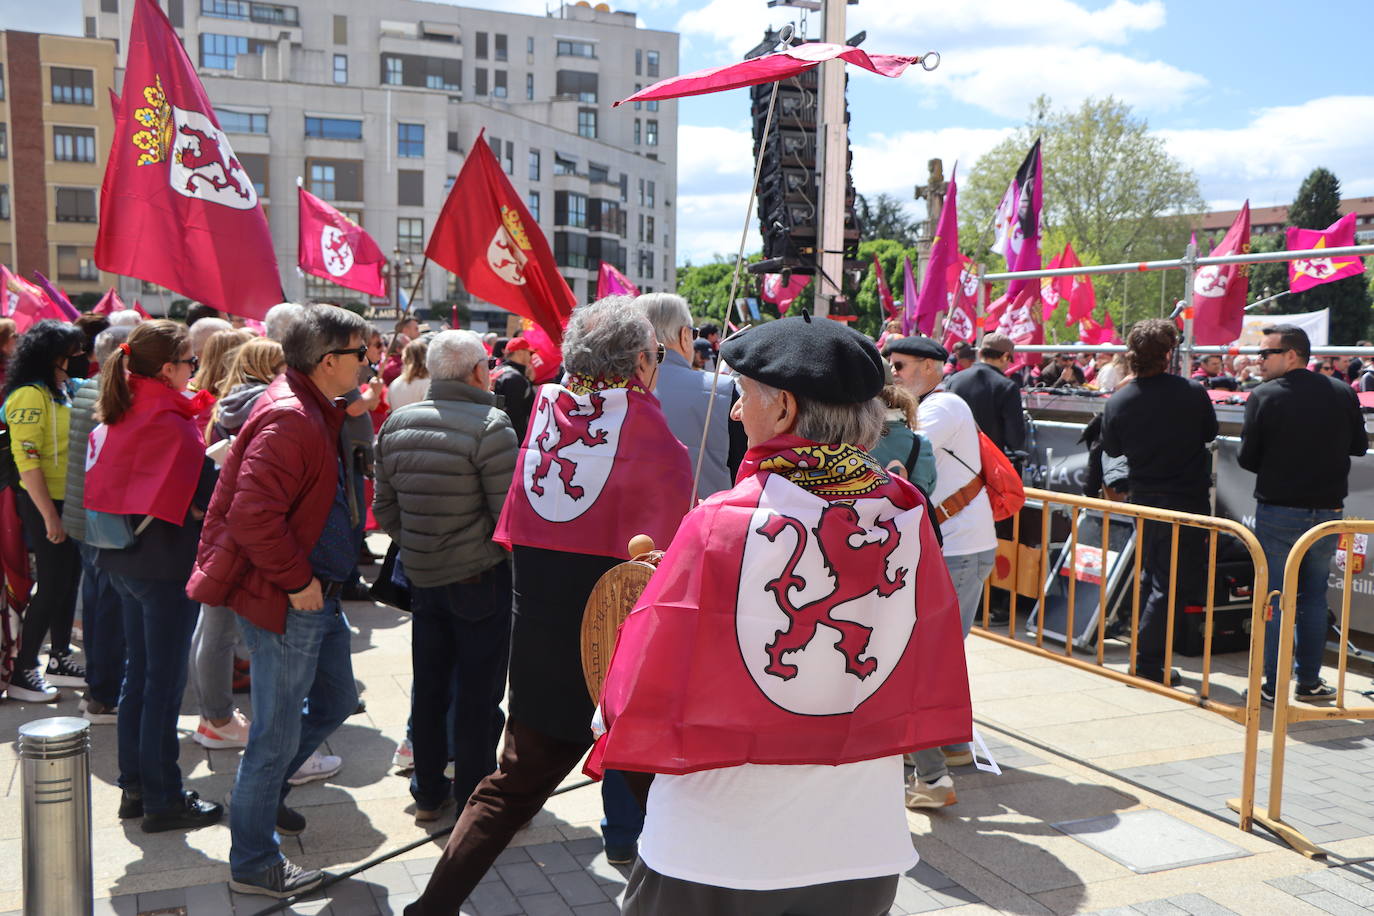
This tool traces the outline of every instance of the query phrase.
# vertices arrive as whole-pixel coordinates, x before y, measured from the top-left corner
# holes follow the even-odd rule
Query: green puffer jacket
[[[97,424],[93,415],[99,395],[99,377],[81,381],[73,396],[70,418],[65,491],[62,515],[62,525],[67,534],[79,541],[84,541],[86,520],[83,499],[89,434]]]
[[[518,445],[509,419],[492,394],[457,380],[437,379],[431,383],[428,399],[396,409],[386,420],[378,435],[375,452],[376,481],[373,511],[378,523],[398,545],[400,562],[411,584],[423,587],[439,587],[478,575],[507,558],[505,549],[491,540],[516,464]]]

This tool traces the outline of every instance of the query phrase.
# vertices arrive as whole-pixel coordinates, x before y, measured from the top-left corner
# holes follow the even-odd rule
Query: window
[[[481,60],[486,60],[488,57],[488,33],[479,31],[475,33],[475,58]]]
[[[444,196],[447,197],[453,186],[456,182],[456,175],[448,175],[445,180],[444,189]]]
[[[508,61],[507,35],[497,33],[494,37],[494,59],[497,61]]]
[[[412,55],[387,53],[382,55],[382,83],[389,85],[402,85],[455,91],[461,91],[462,61],[453,59]]]
[[[398,170],[398,184],[397,201],[400,206],[424,206],[423,182],[424,172],[419,170]]]
[[[309,138],[335,139],[342,140],[362,140],[362,121],[350,119],[305,116],[305,136]]]
[[[645,179],[641,178],[638,181],[638,203],[642,208],[645,204]]]
[[[585,138],[596,139],[597,135],[597,109],[582,108],[578,110],[577,134]]]
[[[555,260],[560,266],[578,269],[584,269],[588,267],[587,249],[587,236],[579,233],[561,232],[555,232]]]
[[[10,197],[8,185],[0,185],[0,220],[10,220]]]
[[[249,153],[235,154],[251,180],[260,199],[269,198],[269,158],[267,154]]]
[[[532,149],[528,153],[528,177],[530,181],[537,181],[541,180],[541,155],[538,150]]]
[[[226,19],[249,20],[260,23],[295,26],[299,24],[298,7],[279,4],[252,2],[245,0],[201,0],[201,15]]]
[[[556,56],[569,56],[589,58],[596,58],[596,47],[594,43],[590,42],[559,39],[556,43]]]
[[[635,49],[635,75],[638,76],[642,75],[643,65],[643,54],[642,49]]]
[[[79,188],[65,188],[59,187],[55,189],[56,207],[56,222],[96,222],[96,193],[93,189]]]
[[[648,111],[655,112],[659,111],[659,100],[651,100],[646,103],[646,107]]]
[[[59,280],[68,281],[94,281],[100,279],[94,260],[94,248],[89,246],[57,245],[57,275]]]
[[[526,100],[534,100],[534,75],[531,73],[526,75]]]
[[[554,175],[576,175],[576,161],[556,153],[554,163]]]
[[[269,42],[237,36],[224,35],[209,33],[201,33],[201,66],[209,69],[234,70],[236,66],[237,55],[253,53],[261,54]]]
[[[7,123],[0,122],[0,159],[4,159],[8,158],[8,152]]]
[[[644,240],[645,226],[645,214],[639,213],[637,221],[637,241],[641,242]]]
[[[50,67],[51,99],[53,103],[65,104],[94,105],[93,71],[60,67]]]
[[[646,182],[646,187],[647,191],[645,205],[650,208],[655,207],[655,182],[651,180]]]
[[[655,78],[659,76],[659,69],[660,55],[658,51],[654,50],[650,50],[646,52],[646,74],[648,77]],[[648,275],[652,276],[652,272]]]
[[[488,95],[488,71],[484,68],[477,68],[475,71],[475,82],[474,93],[478,96],[484,96]]]
[[[5,86],[4,75],[3,62],[0,62],[0,101],[5,100]]]
[[[222,130],[228,133],[268,134],[268,115],[264,113],[253,113],[216,109],[215,114]]]
[[[183,0],[168,0],[167,4],[167,14],[172,26],[176,28],[180,28],[184,27],[184,5]]]
[[[593,198],[589,201],[588,216],[588,228],[593,231],[612,233],[619,233],[624,222],[624,214],[615,201],[597,198]]]
[[[504,169],[507,175],[514,176],[514,145],[512,141],[505,141]]]
[[[541,219],[540,213],[541,209],[540,204],[541,200],[539,191],[530,191],[527,195],[527,205],[533,219],[537,222]],[[4,218],[8,218],[7,213]],[[0,186],[1,189],[5,186]]]
[[[333,43],[337,45],[346,45],[348,42],[348,21],[346,15],[335,14],[333,17]]]
[[[579,101],[589,103],[596,103],[598,99],[598,74],[580,71],[560,70],[556,72],[556,95],[575,98]]]
[[[348,57],[344,54],[333,54],[333,81],[337,84],[346,84],[348,81]]]
[[[106,13],[113,13],[117,14],[119,11],[119,7],[118,0],[101,0],[101,12]]]
[[[413,218],[403,217],[397,219],[397,247],[404,253],[420,253],[424,247],[424,222],[422,218]]]
[[[245,0],[201,0],[201,15],[220,18],[239,19],[247,20],[250,16],[250,3]]]
[[[558,191],[555,195],[555,224],[579,228],[587,228],[587,196],[576,192]]]
[[[596,183],[609,183],[609,172],[607,166],[594,163],[588,163],[588,176],[590,181]]]
[[[361,176],[361,162],[353,160],[317,160],[307,160],[307,189],[312,193],[326,200],[337,200],[360,201],[364,199]]]
[[[95,38],[97,34],[96,23],[96,17],[92,16],[84,17],[84,37],[89,38]]]
[[[497,70],[493,72],[494,82],[493,91],[492,95],[496,98],[506,98],[508,93],[507,84],[507,71],[503,70]]]
[[[500,140],[494,137],[488,137],[489,145],[493,155],[499,163],[502,155],[502,145]]]
[[[652,146],[658,145],[658,126],[659,122],[655,119],[646,120],[645,140],[647,145]]]
[[[642,102],[638,101],[634,101],[633,106],[635,111],[641,110]],[[642,90],[643,86],[639,83],[635,83],[635,94]]]
[[[449,131],[447,134],[447,150],[451,152],[460,152],[459,139],[458,131]]]
[[[402,123],[397,125],[397,156],[404,158],[424,158],[424,124],[408,124]]]
[[[655,220],[653,216],[647,216],[645,221],[646,225],[646,233],[644,241],[652,244],[655,236]]]
[[[383,66],[383,75],[382,80],[384,84],[395,85],[403,85],[403,61],[398,57],[384,56],[382,60]]]
[[[622,203],[628,202],[628,180],[629,176],[625,173],[621,173],[619,180],[620,199]]]
[[[640,145],[642,142],[642,123],[640,119],[636,118],[633,123],[633,141],[635,145]]]
[[[53,157],[55,161],[95,163],[95,132],[93,128],[68,127],[53,126]],[[0,143],[0,157],[3,157],[3,143]]]

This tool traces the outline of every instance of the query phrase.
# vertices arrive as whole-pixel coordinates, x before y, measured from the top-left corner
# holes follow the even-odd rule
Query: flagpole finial
[[[939,66],[941,59],[939,52],[931,50],[920,57],[919,61],[923,69],[929,72],[934,70]]]
[[[299,189],[303,187],[303,177],[298,175],[296,179],[296,185]]]

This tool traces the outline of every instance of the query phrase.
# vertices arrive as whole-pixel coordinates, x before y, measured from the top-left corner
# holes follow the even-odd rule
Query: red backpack
[[[981,472],[975,472],[949,448],[943,449],[968,469],[987,492],[994,520],[1001,521],[1017,514],[1026,501],[1023,483],[1015,468],[1002,450],[980,429],[978,433]],[[957,493],[950,499],[957,499],[958,505],[949,514],[957,514],[976,494],[976,488],[970,488],[970,492],[961,498]],[[947,500],[940,508],[944,507],[951,501]]]

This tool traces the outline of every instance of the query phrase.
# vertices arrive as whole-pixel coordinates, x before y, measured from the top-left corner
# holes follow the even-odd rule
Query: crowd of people
[[[33,704],[56,701],[63,688],[84,688],[83,713],[92,723],[116,725],[121,816],[152,832],[204,827],[222,821],[226,807],[183,786],[176,722],[188,682],[200,720],[192,738],[207,748],[243,749],[229,806],[231,888],[280,898],[309,891],[325,877],[284,857],[279,838],[304,832],[307,818],[287,803],[291,787],[337,774],[345,762],[320,747],[359,705],[343,601],[380,599],[411,612],[412,704],[395,763],[409,772],[417,822],[457,815],[445,852],[411,914],[454,913],[506,846],[587,753],[604,760],[602,833],[609,862],[632,867],[625,913],[785,911],[800,889],[812,900],[845,900],[850,912],[885,912],[914,855],[895,794],[902,778],[908,809],[939,808],[958,803],[951,768],[971,763],[962,650],[1003,537],[987,487],[984,442],[1019,463],[1028,443],[1023,387],[1095,387],[1110,395],[1096,434],[1127,499],[1207,515],[1207,447],[1218,429],[1206,388],[1257,388],[1247,403],[1240,465],[1257,473],[1257,532],[1269,558],[1272,589],[1290,544],[1310,525],[1339,515],[1351,456],[1365,454],[1366,435],[1353,390],[1374,375],[1351,360],[1310,361],[1306,335],[1287,324],[1267,328],[1260,357],[1203,357],[1189,378],[1168,373],[1179,339],[1170,321],[1144,320],[1129,329],[1127,353],[1082,361],[1067,352],[1026,367],[1005,334],[948,351],[933,339],[885,331],[880,345],[841,325],[804,316],[771,322],[724,338],[673,293],[609,297],[573,311],[550,384],[536,384],[529,340],[427,328],[408,315],[387,334],[341,307],[280,303],[259,325],[193,306],[185,323],[121,312],[17,329],[0,319],[7,448],[0,452],[0,521],[22,532],[36,579],[14,645],[8,697]],[[711,546],[747,492],[809,511],[849,513],[867,548],[928,538],[931,551],[918,568],[869,568],[869,603],[923,588],[924,647],[958,660],[933,719],[955,723],[933,734],[914,724],[870,754],[818,761],[810,751],[769,752],[766,729],[741,753],[693,771],[685,747],[671,764],[635,764],[636,711],[668,689],[617,655],[600,707],[585,689],[578,629],[597,579],[626,559],[630,537],[647,533],[667,555],[650,608],[695,606],[704,583],[740,578],[740,556]],[[1170,529],[1149,524],[1143,547],[1144,607],[1134,649],[1140,676],[1162,682],[1165,623],[1205,579],[1200,549],[1182,550],[1175,608],[1169,609]],[[1326,551],[1311,552],[1298,605],[1298,699],[1330,697],[1320,675]],[[757,811],[785,809],[812,792],[821,829],[770,840],[792,849],[766,862],[749,849]],[[373,583],[362,578],[369,529],[387,534],[391,546]],[[766,586],[782,608],[805,582],[784,577]],[[907,652],[884,677],[925,677]],[[1276,674],[1271,622],[1264,694],[1271,701]],[[836,644],[862,680],[863,645]],[[796,676],[779,648],[768,669],[784,680]],[[83,654],[71,647],[79,603]],[[675,535],[707,542],[674,552]],[[246,712],[234,700],[239,687],[251,688]],[[1350,433],[1318,456],[1337,427]]]

